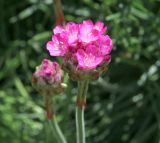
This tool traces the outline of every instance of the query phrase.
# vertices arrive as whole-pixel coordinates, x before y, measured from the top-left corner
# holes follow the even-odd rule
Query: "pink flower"
[[[112,52],[112,48],[113,46],[112,41],[108,35],[103,36],[103,35],[99,38],[98,42],[98,46],[100,47],[99,51],[104,55],[110,54],[111,50]]]
[[[106,30],[107,32],[107,28],[102,21],[98,21],[94,24],[91,20],[85,20],[81,23],[77,24],[73,22],[70,22],[65,25],[67,26],[56,26],[53,30],[53,31],[55,35],[53,35],[52,40],[47,43],[47,49],[49,52],[51,56],[63,56],[64,58],[65,65],[70,64],[70,67],[75,66],[71,69],[77,69],[90,70],[95,69],[100,66],[105,64],[105,62],[107,66],[111,59],[111,58],[110,54],[113,46],[111,38],[107,35],[105,35]]]
[[[85,50],[81,49],[78,50],[76,54],[78,62],[80,68],[85,69],[92,69],[96,68],[96,66],[100,64],[103,60],[103,56],[98,54],[98,49],[93,45],[89,45]]]
[[[71,45],[76,42],[78,41],[79,29],[79,25],[72,22],[70,22],[66,24],[66,29],[65,30],[68,37],[68,43]]]
[[[34,73],[35,77],[49,78],[47,77],[56,78],[53,80],[57,81],[57,74],[58,76],[59,77],[61,73],[58,73],[58,72],[60,68],[59,64],[56,62],[51,62],[51,61],[47,59],[43,59],[42,63],[41,64],[41,65],[36,68],[36,72]],[[59,80],[61,80],[60,77]]]
[[[67,38],[65,34],[66,33],[60,33],[62,34],[57,34],[52,36],[52,41],[49,41],[46,46],[48,51],[49,51],[50,55],[53,56],[62,56],[66,53],[68,46],[67,48],[68,43],[67,42]]]
[[[60,25],[56,26],[53,30],[54,34],[59,34],[65,31],[65,29],[61,26]]]
[[[51,62],[50,60],[46,59],[44,59],[41,64],[42,65],[40,65],[36,67],[36,71],[33,73],[32,80],[33,85],[37,91],[42,92],[44,94],[49,94],[58,93],[56,94],[63,92],[64,88],[63,83],[62,85],[63,77],[63,73],[58,63],[56,62]]]
[[[79,37],[80,41],[84,42],[85,43],[89,43],[97,40],[99,35],[99,31],[96,29],[94,29],[94,25],[92,21],[90,20],[86,20],[85,22],[84,20],[82,24],[80,24],[80,33]]]
[[[94,26],[94,30],[95,28],[100,34],[104,34],[107,30],[107,28],[104,24],[103,22],[99,21],[97,21]]]

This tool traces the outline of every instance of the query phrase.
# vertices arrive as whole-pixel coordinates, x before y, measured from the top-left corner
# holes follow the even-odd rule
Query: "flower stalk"
[[[67,142],[58,124],[56,118],[55,114],[52,120],[48,120],[49,124],[49,125],[51,128],[54,136],[57,142],[58,143],[67,143]]]
[[[87,80],[83,81],[78,81],[78,91],[77,100],[76,115],[76,122],[77,138],[77,143],[85,143],[85,126],[84,115],[84,111],[86,104],[86,93],[87,95],[89,81]]]
[[[55,113],[54,112],[54,108],[53,104],[54,105],[53,101],[52,96],[45,95],[44,98],[45,96],[45,104],[46,108],[47,120],[48,118],[49,125],[53,133],[54,138],[56,139],[57,143],[67,143],[67,142],[57,122]]]
[[[45,102],[45,106],[46,110],[45,108],[46,112],[46,115],[48,120],[51,120],[52,119],[54,115],[53,110],[53,104],[52,97],[48,95],[45,95],[44,98]]]
[[[63,26],[65,23],[64,15],[62,7],[61,0],[53,0],[53,1],[55,12],[56,25],[62,24]]]
[[[57,122],[55,113],[54,112],[54,105],[53,101],[52,96],[47,95],[43,96],[45,97],[46,114],[49,124],[50,127],[53,133],[54,138],[56,139],[57,143],[67,143],[67,142]]]

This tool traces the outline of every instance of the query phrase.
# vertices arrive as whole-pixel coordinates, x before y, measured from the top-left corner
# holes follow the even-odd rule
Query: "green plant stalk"
[[[58,143],[67,143],[67,142],[58,124],[56,118],[55,114],[52,120],[48,120],[50,126],[52,130],[54,136],[57,142]]]
[[[87,95],[89,81],[87,80],[83,81],[78,81],[78,91],[77,100],[76,115],[76,123],[77,139],[77,143],[83,143],[87,142],[85,140],[85,125],[84,116],[84,112],[86,100],[86,93]],[[81,106],[77,104],[79,103],[77,102],[81,102],[82,104]]]

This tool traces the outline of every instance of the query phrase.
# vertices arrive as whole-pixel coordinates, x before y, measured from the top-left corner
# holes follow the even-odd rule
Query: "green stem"
[[[86,93],[87,95],[89,81],[87,80],[85,81],[79,81],[78,84],[78,91],[77,100],[76,115],[76,121],[77,137],[77,143],[85,143],[85,127],[84,116],[84,112],[86,100]],[[81,105],[78,104],[78,102],[81,102]]]
[[[50,126],[52,130],[54,136],[57,141],[57,143],[67,143],[67,142],[62,132],[63,131],[61,131],[56,119],[56,118],[55,114],[52,120],[48,120]]]

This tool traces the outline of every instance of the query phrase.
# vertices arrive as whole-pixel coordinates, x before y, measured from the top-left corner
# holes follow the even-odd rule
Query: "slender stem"
[[[61,0],[53,0],[54,7],[55,11],[55,14],[56,18],[55,16],[56,20],[56,25],[62,24],[63,26],[65,23],[65,22],[63,10]]]
[[[54,136],[57,142],[58,143],[67,143],[67,142],[58,124],[56,118],[56,117],[54,114],[53,120],[48,120],[50,126],[52,130]]]
[[[77,143],[85,143],[85,127],[84,116],[84,112],[86,100],[86,93],[87,95],[89,81],[87,80],[85,81],[79,81],[78,84],[78,91],[77,100],[76,115],[76,121],[77,137]],[[77,103],[80,102],[80,104]]]
[[[84,109],[77,107],[76,108],[76,121],[77,135],[77,143],[85,143],[85,129],[84,114]]]
[[[44,98],[45,102],[46,114],[46,115],[49,120],[53,118],[54,111],[53,107],[53,103],[52,96],[48,95],[45,95]]]

